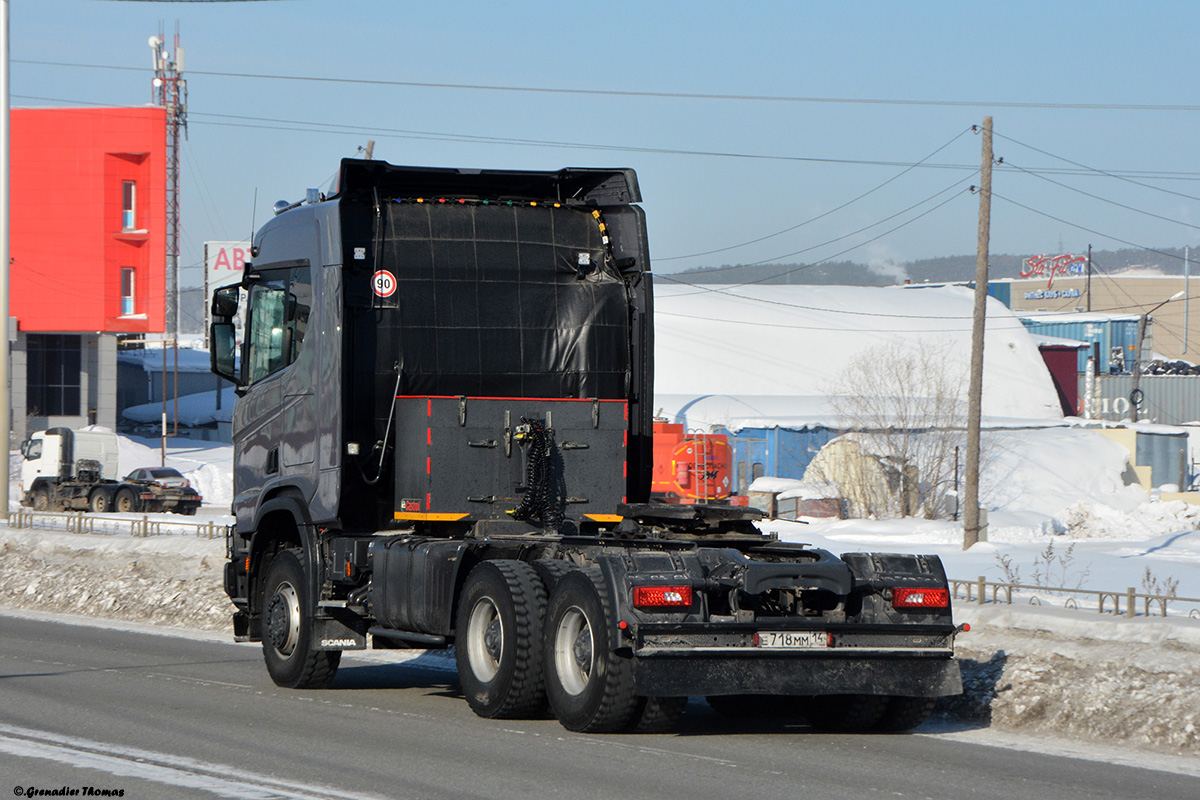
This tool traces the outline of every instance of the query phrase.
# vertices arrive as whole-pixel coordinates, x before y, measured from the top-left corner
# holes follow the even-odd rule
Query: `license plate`
[[[816,631],[798,632],[765,631],[757,633],[758,646],[765,648],[786,649],[825,648],[830,646],[830,637],[829,633]]]

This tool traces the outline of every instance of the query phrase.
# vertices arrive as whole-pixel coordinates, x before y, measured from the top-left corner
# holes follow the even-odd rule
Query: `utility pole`
[[[0,519],[7,521],[9,517],[9,484],[10,474],[9,455],[11,444],[12,413],[9,375],[10,371],[9,312],[10,216],[10,88],[9,55],[9,0],[0,0],[0,312],[3,322],[0,343],[0,439],[3,443],[3,456],[0,460]]]
[[[1151,314],[1168,303],[1186,297],[1186,291],[1182,290],[1139,315],[1138,321],[1136,347],[1132,372],[1132,387],[1129,397],[1132,422],[1139,422],[1139,407],[1143,398],[1143,393],[1140,388],[1140,379],[1144,341]]]
[[[149,44],[153,52],[155,75],[152,85],[156,104],[166,109],[166,268],[167,288],[164,307],[167,338],[172,342],[174,351],[174,433],[178,433],[178,341],[180,316],[179,297],[180,133],[186,136],[187,122],[187,84],[182,75],[184,68],[184,52],[181,46],[177,21],[173,48],[167,48],[162,26],[157,36],[150,37]],[[164,341],[163,410],[166,411],[166,362]]]
[[[1183,341],[1181,351],[1182,355],[1188,353],[1189,326],[1189,318],[1190,296],[1189,292],[1190,272],[1190,247],[1185,245],[1184,272],[1184,297],[1183,328]]]
[[[1091,305],[1091,291],[1090,293],[1092,270],[1092,246],[1089,242],[1088,246],[1087,263],[1086,290],[1086,309],[1089,314],[1092,310]]]
[[[963,515],[964,527],[964,551],[981,540],[979,496],[979,480],[984,341],[988,284],[988,260],[990,228],[991,182],[993,155],[992,140],[993,118],[989,116],[983,119],[981,176],[971,358],[968,406],[967,441],[964,482],[965,502]]]
[[[1135,355],[1132,367],[1132,387],[1129,397],[1131,417],[1131,422],[1139,422],[1139,407],[1142,397],[1142,392],[1139,385],[1140,379],[1143,343],[1148,322],[1148,313],[1141,313],[1138,319]]]

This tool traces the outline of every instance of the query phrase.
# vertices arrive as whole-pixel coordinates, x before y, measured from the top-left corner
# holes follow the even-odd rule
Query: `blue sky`
[[[968,130],[987,114],[995,118],[995,154],[1011,166],[995,172],[991,252],[1020,254],[1143,246],[1178,247],[1200,243],[1200,165],[1195,157],[1200,101],[1192,39],[1200,26],[1200,2],[607,2],[603,3],[274,0],[263,2],[116,2],[112,0],[10,0],[13,106],[138,105],[151,101],[149,37],[164,23],[169,38],[178,19],[189,86],[189,135],[183,151],[182,264],[199,264],[204,240],[243,239],[277,199],[300,199],[307,187],[327,185],[340,160],[374,138],[376,158],[404,164],[535,169],[569,166],[630,166],[639,172],[656,271],[780,259],[789,262],[844,258],[873,263],[975,253],[978,200],[966,187],[979,181],[980,137]],[[444,86],[392,86],[220,76],[211,73],[360,79]],[[445,83],[583,91],[563,93],[445,88]],[[602,94],[597,91],[782,98],[765,100]]]

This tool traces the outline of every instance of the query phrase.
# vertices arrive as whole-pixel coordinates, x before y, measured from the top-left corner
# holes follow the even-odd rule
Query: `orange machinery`
[[[653,473],[651,489],[652,498],[666,502],[683,503],[728,502],[733,491],[733,452],[725,434],[711,434],[685,431],[683,425],[656,419],[653,424]]]

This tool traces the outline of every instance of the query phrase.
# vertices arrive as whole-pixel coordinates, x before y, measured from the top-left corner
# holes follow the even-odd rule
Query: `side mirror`
[[[240,284],[233,284],[216,289],[213,296],[211,311],[213,319],[221,318],[230,319],[238,313]]]
[[[210,351],[211,371],[217,375],[233,383],[240,389],[243,385],[237,370],[236,357],[235,331],[233,323],[229,321],[214,321],[210,328]]]

